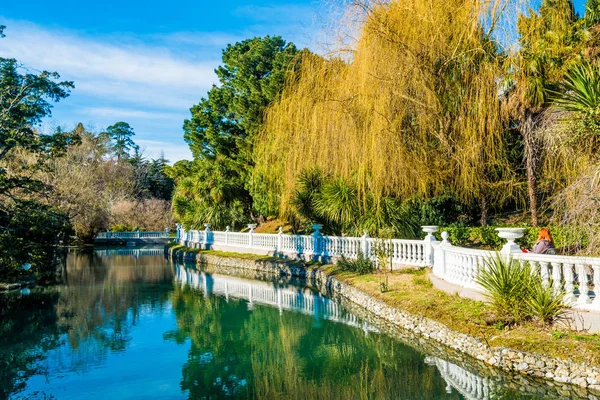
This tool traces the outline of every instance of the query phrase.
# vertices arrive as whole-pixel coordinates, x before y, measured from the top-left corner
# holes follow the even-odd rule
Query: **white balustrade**
[[[96,239],[148,239],[167,238],[169,237],[168,232],[164,231],[154,232],[139,231],[139,232],[109,232],[101,232],[96,235]]]
[[[452,246],[448,240],[448,233],[442,232],[443,241],[439,242],[431,235],[437,227],[422,227],[428,234],[425,240],[405,240],[401,239],[383,240],[371,238],[366,235],[354,237],[324,236],[320,234],[320,226],[315,225],[316,232],[312,235],[293,235],[285,234],[281,231],[277,234],[267,234],[255,233],[253,226],[248,233],[226,231],[196,230],[186,231],[180,228],[177,233],[180,243],[194,247],[201,245],[226,251],[277,255],[292,258],[316,259],[328,261],[334,261],[342,257],[355,260],[361,252],[372,261],[377,258],[377,249],[382,249],[391,260],[393,270],[403,265],[412,266],[432,266],[434,275],[456,285],[477,290],[481,290],[476,280],[480,270],[485,267],[487,259],[497,256],[495,252]],[[576,308],[600,310],[600,258],[552,255],[516,252],[514,242],[522,233],[521,229],[502,228],[498,233],[509,241],[500,254],[511,257],[523,266],[527,265],[540,276],[545,285],[549,285],[558,292],[564,291],[566,300]]]
[[[376,259],[376,248],[382,245],[391,256],[392,265],[396,267],[401,265],[422,266],[431,265],[431,247],[429,241],[395,239],[386,241],[370,238],[366,235],[359,237],[322,236],[320,232],[321,226],[317,224],[312,225],[316,232],[312,235],[291,235],[285,234],[280,230],[278,234],[263,234],[254,232],[254,225],[250,225],[250,233],[233,232],[228,229],[224,232],[208,230],[202,231],[196,230],[186,231],[179,226],[177,234],[179,243],[193,247],[197,247],[201,244],[209,247],[226,251],[244,252],[262,254],[284,255],[293,258],[309,258],[331,260],[335,260],[341,257],[356,259],[360,253],[373,260]]]
[[[504,257],[510,257],[523,266],[529,265],[532,271],[538,274],[544,285],[548,285],[558,292],[565,291],[565,301],[574,308],[588,310],[600,310],[600,258],[523,253],[519,248],[518,253],[514,247],[514,239],[518,238],[519,230],[506,228],[501,231],[503,237],[509,240],[510,245],[504,246],[503,251],[498,254]],[[495,252],[452,246],[447,240],[445,242],[433,244],[433,273],[438,277],[457,285],[482,291],[476,281],[477,276],[482,268],[485,268],[486,260],[496,256]]]

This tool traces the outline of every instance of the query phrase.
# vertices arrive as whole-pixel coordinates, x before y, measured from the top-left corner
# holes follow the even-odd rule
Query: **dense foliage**
[[[0,278],[17,279],[25,272],[21,267],[26,264],[30,265],[32,273],[45,278],[52,277],[56,244],[67,237],[69,225],[66,215],[54,205],[45,201],[51,194],[52,188],[33,176],[35,171],[46,168],[48,160],[63,154],[68,145],[74,142],[74,137],[59,130],[54,135],[46,136],[38,134],[34,128],[43,118],[51,113],[52,103],[67,97],[73,86],[72,82],[61,81],[58,74],[44,71],[37,74],[32,73],[23,68],[16,59],[0,58]],[[11,162],[17,152],[24,152],[36,158],[36,162],[22,168],[11,168]],[[1,36],[4,27],[0,27]]]
[[[73,239],[90,241],[99,230],[108,229],[111,224],[127,224],[138,227],[164,230],[171,225],[170,201],[174,183],[164,172],[168,161],[161,157],[155,160],[145,160],[132,140],[133,130],[126,122],[118,122],[99,135],[89,132],[80,124],[70,132],[58,127],[53,135],[42,135],[36,128],[51,112],[52,104],[67,97],[74,86],[72,82],[62,81],[57,73],[44,71],[33,73],[14,59],[0,57],[0,281],[35,277],[49,280],[53,278],[58,254],[58,246],[67,244]],[[0,26],[0,38],[5,27]]]
[[[219,86],[215,85],[199,103],[191,108],[191,118],[184,122],[184,137],[194,156],[193,163],[183,162],[175,164],[170,174],[177,182],[173,203],[174,214],[187,226],[199,226],[207,222],[223,229],[227,225],[238,226],[252,219],[263,220],[256,212],[255,198],[249,192],[253,164],[252,153],[254,139],[262,126],[264,110],[274,101],[278,99],[283,87],[286,75],[296,59],[298,49],[278,36],[260,38],[253,38],[228,46],[223,51],[223,64],[215,70],[220,82]]]

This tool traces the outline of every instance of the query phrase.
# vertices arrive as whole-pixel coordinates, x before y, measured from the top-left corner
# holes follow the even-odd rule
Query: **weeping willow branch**
[[[384,4],[377,2],[367,9],[360,37],[356,43],[352,61],[305,54],[299,76],[288,84],[279,102],[268,111],[264,128],[256,143],[254,180],[263,182],[259,188],[273,192],[271,201],[277,202],[281,213],[285,213],[292,197],[298,176],[305,170],[315,168],[355,182],[360,196],[378,199],[389,196],[406,198],[412,196],[430,197],[451,192],[466,202],[477,202],[488,198],[496,206],[523,193],[514,190],[516,177],[507,160],[503,124],[499,101],[498,78],[502,74],[498,48],[484,31],[481,20],[498,21],[505,8],[503,1],[453,0],[406,0]],[[335,99],[353,99],[344,103]]]

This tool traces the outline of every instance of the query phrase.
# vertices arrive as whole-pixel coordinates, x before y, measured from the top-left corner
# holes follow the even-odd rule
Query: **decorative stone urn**
[[[434,233],[438,230],[439,226],[421,226],[423,232],[427,233],[427,235],[425,239],[431,241],[435,241],[435,237],[434,239],[433,234]]]
[[[520,238],[524,236],[525,228],[496,228],[499,237],[507,240],[507,243],[503,246],[502,251],[504,253],[516,253],[521,252],[521,249],[519,245],[515,243],[515,240]]]
[[[257,226],[256,224],[248,224],[247,226],[250,231],[253,232],[254,230]]]
[[[323,226],[322,224],[312,224],[312,228],[315,232],[315,234],[321,233],[319,232],[322,230]]]

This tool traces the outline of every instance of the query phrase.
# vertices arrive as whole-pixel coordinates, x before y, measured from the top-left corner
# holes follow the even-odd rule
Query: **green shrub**
[[[354,272],[361,275],[370,273],[374,272],[375,268],[375,264],[370,260],[360,251],[356,260],[350,260],[343,256],[339,258],[336,264],[342,271]]]
[[[566,318],[566,314],[565,307],[568,307],[564,300],[565,291],[557,291],[552,286],[552,282],[549,284],[544,284],[539,277],[532,280],[528,293],[527,302],[528,314],[532,317],[537,319],[547,326],[559,320]]]
[[[484,267],[481,268],[476,278],[476,282],[486,291],[486,295],[495,307],[499,315],[503,315],[508,314],[513,317],[516,322],[521,321],[527,315],[526,302],[527,294],[533,275],[528,267],[521,267],[519,263],[511,258],[507,259],[497,253],[494,257],[486,258]]]
[[[111,225],[110,230],[113,232],[129,232],[133,231],[133,228],[131,226],[124,224],[117,224],[112,226]]]
[[[500,226],[473,227],[469,227],[457,225],[452,225],[445,227],[441,227],[436,235],[441,241],[441,232],[446,231],[450,234],[449,239],[452,245],[464,247],[489,249],[490,250],[499,250],[505,242],[498,236],[496,228]],[[561,226],[549,225],[548,227],[552,233],[555,245],[561,254],[575,254],[585,248],[589,241],[582,232],[575,228],[570,226]],[[516,241],[522,248],[531,249],[537,240],[540,227],[536,228],[527,226],[520,226],[526,230],[524,236]]]
[[[565,308],[569,306],[564,301],[564,292],[555,290],[552,286],[552,282],[545,284],[538,273],[532,271],[528,263],[521,264],[515,260],[496,253],[494,257],[486,258],[484,267],[479,271],[476,281],[485,291],[487,296],[494,306],[499,317],[510,316],[516,322],[527,320],[538,320],[544,324],[551,324],[566,317]]]

